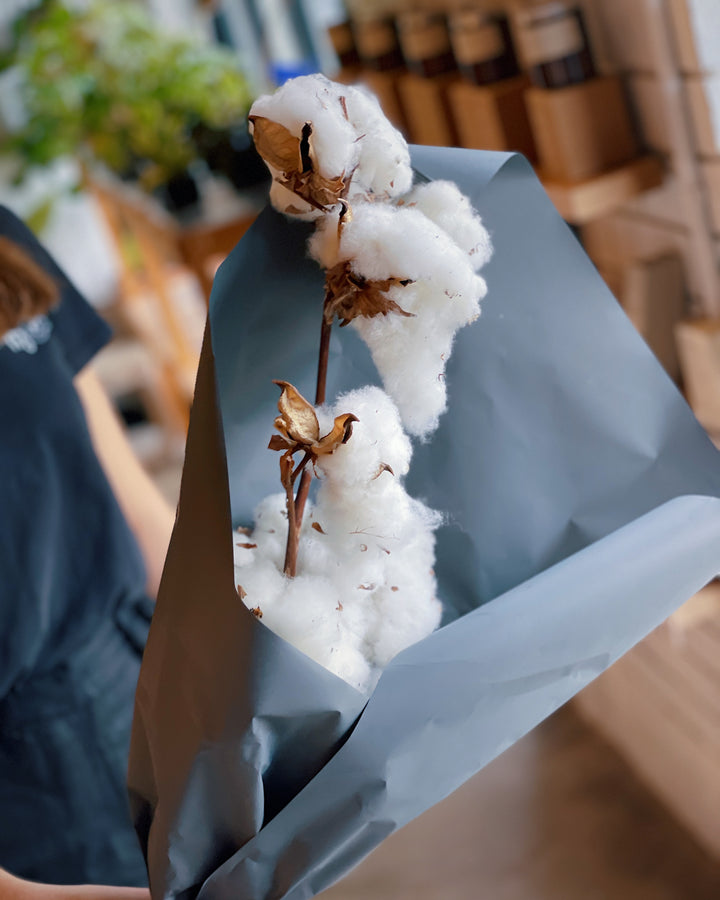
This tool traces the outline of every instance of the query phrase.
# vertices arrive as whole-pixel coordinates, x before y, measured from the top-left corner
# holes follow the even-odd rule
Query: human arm
[[[19,879],[0,868],[0,900],[150,900],[149,891],[145,888],[119,887],[96,885],[83,885],[73,886],[42,884]]]
[[[174,521],[174,512],[140,464],[131,447],[119,418],[91,367],[86,366],[74,377],[74,384],[83,405],[94,448],[125,517],[139,544],[146,565],[148,594],[156,596]]]

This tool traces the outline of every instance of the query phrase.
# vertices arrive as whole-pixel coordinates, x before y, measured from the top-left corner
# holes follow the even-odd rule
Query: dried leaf
[[[270,439],[268,446],[268,449],[276,451],[286,451],[290,449],[295,445],[290,441],[280,435],[273,434]]]
[[[332,206],[346,193],[350,178],[345,179],[345,172],[329,179],[319,173],[314,152],[312,138],[312,122],[305,122],[301,137],[297,138],[283,125],[261,116],[250,116],[253,129],[253,137],[258,151],[266,163],[283,173],[279,183],[317,209],[324,210]],[[287,212],[298,214],[302,210],[288,207]]]
[[[261,608],[258,606],[254,608],[250,608],[250,612],[259,619],[263,618],[263,614]]]
[[[337,611],[343,611],[344,608],[342,602],[340,601],[338,601],[338,605],[336,608]]]
[[[241,600],[243,600],[247,597],[247,593],[242,586],[243,585],[237,585],[237,591]]]
[[[243,526],[239,526],[236,528],[236,532],[240,534],[247,535],[251,535],[252,531],[249,527]]]
[[[280,466],[281,482],[284,487],[288,488],[292,487],[293,479],[293,467],[292,451],[290,450],[280,457]]]
[[[391,589],[392,592],[396,592],[399,591],[399,587],[397,586],[392,586]]]
[[[347,102],[345,96],[341,96],[339,99],[340,104],[342,108],[345,120],[348,120]]]
[[[253,549],[257,548],[257,544],[255,543],[251,543],[248,542],[244,543],[239,543],[235,546],[245,549]]]
[[[311,528],[312,526],[312,529],[324,535],[327,533],[324,530],[318,522],[313,522]]]
[[[333,453],[339,445],[347,442],[351,436],[353,423],[358,421],[357,417],[350,413],[343,414],[335,418],[332,429],[323,437],[319,438],[319,424],[314,408],[297,390],[293,385],[287,382],[277,380],[273,382],[281,388],[281,395],[277,405],[281,415],[275,418],[274,425],[282,435],[272,435],[268,445],[271,450],[285,451],[285,455],[281,458],[281,475],[285,485],[286,479],[292,481],[292,455],[299,450],[304,450],[313,464],[319,456]]]
[[[365,543],[361,544],[359,549],[360,549],[361,552],[367,552],[368,548],[367,544],[363,544]]]
[[[406,286],[413,281],[393,277],[372,282],[353,272],[348,261],[343,261],[330,268],[326,274],[326,299],[325,312],[326,320],[331,322],[337,314],[342,328],[359,315],[368,318],[380,315],[386,315],[391,312],[410,318],[413,314],[407,312],[396,302],[386,295],[392,287]]]
[[[274,383],[281,387],[282,392],[278,402],[278,409],[281,415],[275,421],[275,425],[282,434],[293,442],[304,445],[314,444],[319,438],[319,424],[314,408],[297,390],[292,384],[284,381],[275,380]]]
[[[347,188],[345,173],[333,178],[328,178],[313,170],[305,172],[297,171],[285,175],[282,185],[315,208],[324,211],[335,205],[346,192]]]
[[[390,473],[390,474],[394,476],[394,471],[390,465],[382,462],[376,473],[371,480],[375,480],[382,474],[386,471]]]
[[[360,586],[359,584],[357,589],[361,590],[370,591],[375,589],[375,584],[361,584]]]
[[[358,421],[357,417],[351,413],[347,413],[335,418],[333,426],[330,432],[316,443],[312,445],[312,452],[316,455],[326,455],[331,454],[342,444],[346,444],[352,434],[353,423]]]
[[[293,135],[289,130],[282,125],[268,118],[260,116],[249,116],[252,127],[253,137],[257,151],[266,162],[286,175],[301,170],[302,164],[300,149],[301,140]]]

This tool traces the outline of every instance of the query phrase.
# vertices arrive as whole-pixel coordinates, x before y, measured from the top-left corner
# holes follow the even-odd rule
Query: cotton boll
[[[305,123],[310,122],[313,127],[311,139],[318,171],[325,177],[333,178],[351,171],[357,162],[359,151],[355,144],[356,134],[352,126],[345,117],[340,100],[340,87],[320,74],[297,77],[288,81],[272,95],[263,95],[254,102],[250,110],[250,117],[260,116],[278,123],[286,128],[297,138],[301,138]]]
[[[372,650],[371,661],[380,669],[384,668],[398,653],[432,633],[439,626],[442,614],[442,606],[434,595],[431,584],[419,586],[418,591],[413,591],[409,585],[393,585],[398,589],[384,588],[377,597],[378,609],[376,620],[376,630],[368,636],[368,643]]]
[[[346,187],[344,197],[350,201],[372,198],[388,200],[401,196],[411,187],[412,174],[408,147],[402,135],[386,119],[376,99],[362,88],[333,83],[321,75],[309,75],[290,80],[272,95],[262,96],[255,101],[250,111],[251,125],[253,118],[265,118],[282,126],[300,141],[307,122],[313,127],[309,138],[310,154],[316,171],[326,179],[344,178]],[[272,204],[280,211],[307,220],[317,219],[325,214],[325,210],[318,210],[283,186],[284,173],[267,163],[273,178],[270,196]]]
[[[335,417],[345,412],[352,412],[360,420],[353,424],[353,435],[347,443],[338,447],[334,453],[320,458],[317,465],[320,470],[336,483],[343,485],[368,482],[380,478],[383,465],[391,466],[396,476],[403,476],[408,472],[412,453],[411,443],[403,431],[397,407],[386,393],[377,387],[365,387],[340,396],[331,407],[321,408],[317,413],[323,427],[328,428]]]
[[[369,318],[358,316],[352,323],[368,346],[386,389],[398,405],[405,425],[412,434],[424,437],[437,427],[439,417],[446,407],[445,370],[457,329],[474,320],[480,313],[479,301],[486,293],[486,283],[475,272],[467,252],[458,247],[450,235],[416,208],[360,203],[353,207],[352,217],[343,223],[338,244],[336,223],[332,221],[320,227],[310,246],[311,253],[324,260],[330,259],[333,240],[337,245],[337,259],[346,261],[354,273],[369,282],[382,282],[388,279],[411,280],[411,284],[391,286],[386,292],[388,298],[410,314],[409,318],[392,311]]]
[[[265,498],[257,507],[255,528],[250,535],[234,533],[235,542],[250,546],[236,549],[236,583],[242,587],[244,603],[262,617],[262,623],[319,663],[363,692],[371,691],[381,669],[400,650],[430,633],[439,624],[440,610],[432,568],[434,563],[434,532],[442,517],[406,493],[402,478],[408,471],[413,447],[401,427],[399,412],[390,398],[377,387],[369,387],[347,393],[330,405],[317,409],[321,430],[328,430],[336,416],[352,411],[359,418],[348,441],[316,461],[320,482],[315,502],[307,504],[301,532],[297,576],[291,579],[282,574],[287,523],[283,493]],[[391,465],[395,475],[382,466]]]
[[[369,693],[377,682],[378,670],[368,662],[361,649],[344,645],[333,648],[327,663],[326,668],[345,681],[362,693]]]
[[[289,641],[312,658],[324,665],[337,638],[338,620],[337,599],[333,583],[327,578],[317,576],[311,577],[299,575],[293,578],[286,578],[281,595],[263,611],[263,622],[279,635]]]
[[[359,159],[354,173],[348,198],[351,202],[357,196],[373,196],[378,199],[390,199],[401,196],[410,189],[413,175],[408,147],[402,135],[386,118],[376,97],[360,86],[345,90],[346,106],[349,120],[355,131],[359,152]]]
[[[453,182],[439,180],[426,183],[416,184],[400,203],[415,207],[445,231],[462,250],[470,257],[473,267],[477,271],[487,264],[492,255],[492,245],[490,237],[481,220],[468,199]]]

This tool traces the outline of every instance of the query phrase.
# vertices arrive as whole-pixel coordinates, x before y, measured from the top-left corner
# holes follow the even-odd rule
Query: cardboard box
[[[581,238],[586,251],[596,264],[602,264],[614,266],[627,266],[639,259],[651,259],[674,253],[687,260],[689,239],[686,231],[668,227],[663,223],[622,213],[615,213],[606,217],[589,222],[581,228]],[[688,280],[692,277],[691,267],[687,266]]]
[[[622,207],[621,212],[636,215],[653,221],[660,226],[668,226],[674,228],[685,228],[687,224],[687,218],[684,197],[685,189],[677,177],[671,172],[666,172],[663,184],[653,190],[643,192]]]
[[[409,132],[407,120],[398,91],[398,80],[405,72],[390,71],[384,72],[363,68],[360,73],[358,80],[376,95],[384,113],[391,123],[407,136]]]
[[[657,65],[654,46],[648,38],[652,28],[650,18],[653,14],[653,3],[645,0],[581,0],[594,56],[601,72],[654,72]]]
[[[682,259],[677,255],[665,255],[655,259],[635,262],[624,271],[620,300],[628,316],[660,362],[672,378],[678,378],[680,370],[674,331],[675,327],[683,318],[686,313],[686,291]]]
[[[458,146],[458,138],[451,115],[448,97],[448,89],[459,80],[459,75],[453,74],[431,78],[425,78],[407,72],[398,79],[398,90],[402,107],[406,116],[409,138],[414,143],[435,146]]]
[[[667,5],[670,16],[671,28],[674,45],[680,70],[684,73],[691,74],[698,74],[703,72],[704,68],[699,56],[689,4],[693,0],[667,0]]]
[[[720,158],[702,163],[702,171],[705,183],[705,189],[704,193],[711,217],[712,228],[715,235],[720,235]]]
[[[711,96],[720,96],[720,76],[691,76],[685,79],[685,92],[690,114],[692,129],[692,135],[696,153],[702,157],[712,157],[720,154],[720,143],[713,119]]]
[[[641,141],[648,148],[666,154],[671,154],[673,145],[672,131],[667,110],[667,104],[662,85],[653,75],[634,75],[627,80],[631,108],[637,123]]]
[[[680,70],[685,74],[700,74],[720,71],[720,43],[718,39],[718,29],[720,22],[716,0],[665,0],[670,16],[671,27]]]
[[[499,151],[516,151],[522,153],[531,160],[537,156],[525,102],[525,94],[530,82],[524,77],[518,77],[487,85],[475,85],[465,81],[458,81],[448,87],[448,99],[455,128],[461,147]]]
[[[657,157],[648,155],[639,157],[607,171],[579,181],[556,180],[549,178],[541,172],[543,186],[558,211],[565,220],[573,224],[582,226],[617,209],[634,197],[659,186],[662,182],[664,172],[663,165]]]
[[[687,398],[701,424],[710,432],[720,433],[720,320],[710,319],[700,319],[681,322],[676,326],[676,333],[678,352]]]
[[[541,174],[549,178],[573,182],[592,177],[630,160],[638,154],[638,144],[621,83],[617,77],[607,76],[598,78],[562,89],[552,90],[533,87],[528,90],[526,96],[530,120],[538,152]]]
[[[713,602],[703,604],[703,614],[685,620],[680,635],[676,625],[670,622],[663,624],[576,697],[576,709],[618,749],[639,775],[712,854],[720,854],[720,708],[717,689],[720,677],[720,608],[717,604],[717,585],[710,585],[693,598],[696,606],[710,591],[714,592]],[[702,645],[708,645],[711,652],[699,653]]]

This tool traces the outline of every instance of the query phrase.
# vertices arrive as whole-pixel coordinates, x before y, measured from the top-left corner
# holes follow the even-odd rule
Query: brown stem
[[[291,493],[288,496],[288,535],[284,569],[284,573],[290,577],[294,577],[296,573],[300,531],[313,473],[306,467],[310,456],[306,456],[297,468],[295,475],[302,470],[302,475],[296,496],[293,503],[292,517],[290,511],[292,488],[292,481],[289,489]],[[328,322],[326,316],[327,296],[323,312],[319,352],[315,402],[316,406],[324,403],[326,398],[326,388],[332,320]]]
[[[330,341],[332,325],[332,320],[327,321],[326,310],[324,307],[323,312],[321,333],[318,362],[315,403],[316,406],[325,403],[326,397],[326,388]]]
[[[294,496],[292,482],[286,483],[286,504],[288,516],[288,536],[286,546],[286,552],[284,564],[284,573],[293,578],[296,572],[297,558],[299,546],[299,530],[296,518]]]

